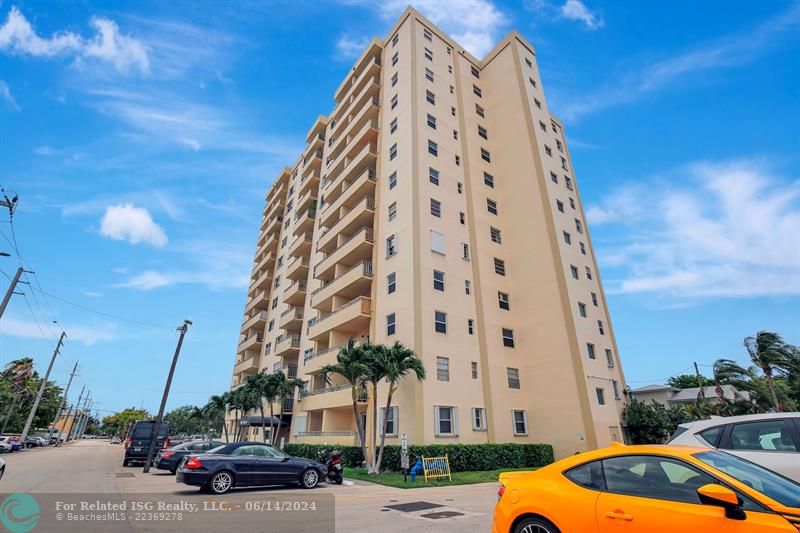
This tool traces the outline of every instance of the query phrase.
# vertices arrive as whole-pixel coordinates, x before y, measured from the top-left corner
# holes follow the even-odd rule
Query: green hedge
[[[547,444],[497,443],[499,444],[453,444],[409,445],[409,455],[412,466],[418,456],[433,457],[448,455],[452,471],[475,471],[511,468],[539,467],[552,463],[554,459],[552,446]],[[349,467],[360,467],[363,461],[363,456],[360,447],[352,446],[321,445],[311,444],[288,443],[284,449],[289,455],[317,460],[319,450],[324,449],[330,450],[335,449],[342,451],[345,465]],[[382,470],[400,471],[400,446],[387,445],[383,455]]]

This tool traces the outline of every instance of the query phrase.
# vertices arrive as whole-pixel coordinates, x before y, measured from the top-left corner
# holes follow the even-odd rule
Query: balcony
[[[265,215],[268,220],[268,223],[278,216],[282,216],[285,208],[284,199],[282,198],[267,206],[265,211]]]
[[[281,412],[284,413],[290,413],[293,411],[294,403],[294,399],[292,398],[287,398],[282,402],[281,407]]]
[[[284,291],[284,300],[287,304],[295,306],[303,306],[305,302],[306,292],[306,281],[302,279],[293,281],[289,286],[287,286]]]
[[[264,324],[266,323],[267,317],[267,311],[257,311],[254,315],[248,318],[243,322],[241,331],[244,332],[252,328],[259,327],[263,329]]]
[[[316,204],[314,203],[304,212],[298,212],[298,216],[295,217],[296,222],[293,231],[293,235],[298,236],[304,233],[310,239],[313,231],[316,212]]]
[[[315,196],[318,189],[320,178],[319,172],[310,172],[302,174],[301,181],[298,188],[298,193],[302,195],[308,191],[312,191]]]
[[[299,193],[301,194],[300,198],[297,203],[296,208],[298,213],[304,212],[307,208],[313,205],[316,206],[317,204],[317,190],[315,189],[313,190],[309,190],[305,193]]]
[[[337,237],[342,236],[347,237],[357,229],[366,226],[371,226],[374,218],[375,201],[373,196],[364,196],[358,202],[353,205],[352,209],[343,214],[339,220],[329,227],[327,231],[320,236],[318,240],[317,250],[327,254],[339,247]]]
[[[300,335],[296,334],[289,335],[280,335],[276,340],[274,354],[277,357],[284,357],[293,353],[295,353],[299,350],[300,342]]]
[[[353,67],[350,75],[346,77],[337,89],[334,96],[334,100],[338,103],[345,103],[349,96],[358,89],[364,78],[379,74],[381,66],[380,55],[382,51],[381,47],[374,41],[369,44],[369,48],[362,55],[358,61]],[[335,111],[331,118],[338,118]]]
[[[270,218],[265,226],[264,231],[267,233],[275,232],[280,230],[280,226],[283,221],[283,214],[278,214]]]
[[[352,430],[343,430],[339,431],[314,431],[298,432],[297,437],[297,442],[305,444],[324,444],[329,445],[334,444],[342,446],[358,446],[358,440],[356,432]]]
[[[278,238],[276,233],[273,233],[268,236],[266,240],[256,251],[256,261],[252,271],[257,271],[270,266],[275,259],[275,254],[278,242]]]
[[[251,283],[250,288],[251,292],[257,289],[269,288],[270,283],[271,278],[272,280],[272,269],[266,269],[258,278]]]
[[[352,397],[353,387],[348,383],[328,386],[320,389],[300,392],[300,405],[304,411],[312,411],[320,409],[326,409],[349,406],[352,406]],[[366,388],[358,396],[358,403],[365,403],[367,399]]]
[[[310,265],[310,261],[308,257],[295,257],[288,265],[286,271],[286,278],[292,280],[301,280],[305,281],[307,278],[308,272]]]
[[[268,304],[270,294],[269,290],[265,289],[256,293],[247,303],[245,307],[245,313],[248,313],[257,307],[262,308],[266,308]]]
[[[303,356],[305,374],[315,374],[321,367],[332,364],[336,364],[339,351],[346,344],[341,344],[315,352]]]
[[[359,296],[341,306],[329,313],[322,313],[317,317],[309,320],[308,338],[313,341],[322,340],[331,330],[335,330],[356,335],[360,334],[368,328],[371,315],[371,298],[364,296]]]
[[[290,256],[307,256],[311,250],[312,238],[311,232],[300,235],[298,235],[290,245],[288,252]]]
[[[351,182],[339,182],[328,191],[326,203],[319,209],[320,215],[320,224],[323,226],[329,226],[334,223],[341,215],[342,209],[346,212],[350,210],[359,200],[365,196],[370,196],[374,197],[376,181],[375,176],[375,170],[371,168],[367,168]]]
[[[242,340],[238,346],[237,350],[237,354],[244,353],[249,350],[256,349],[260,352],[264,337],[263,333],[256,333]]]
[[[367,226],[357,230],[357,231],[348,237],[340,241],[339,246],[330,253],[315,266],[314,271],[314,277],[324,281],[332,279],[334,276],[336,264],[341,264],[347,267],[351,266],[362,260],[371,260],[373,251],[373,227]]]
[[[334,295],[351,300],[358,296],[369,295],[371,287],[373,270],[371,261],[363,261],[354,265],[339,275],[335,278],[314,291],[311,295],[311,306],[314,308],[324,312],[329,312],[332,308]]]
[[[304,158],[303,168],[303,172],[314,171],[319,171],[321,168],[323,152],[321,148],[311,154],[310,154]]]
[[[349,122],[342,131],[342,138],[336,140],[326,162],[326,166],[333,175],[340,172],[345,158],[354,154],[367,142],[376,142],[378,134],[379,99],[375,90],[375,95],[365,100],[362,106],[352,118],[348,118]]]
[[[278,321],[278,326],[283,329],[293,331],[299,331],[299,329],[302,325],[303,315],[303,307],[292,306],[282,312]]]
[[[251,356],[243,359],[234,365],[233,374],[237,375],[245,373],[248,374],[253,374],[258,372],[259,368],[259,356]]]

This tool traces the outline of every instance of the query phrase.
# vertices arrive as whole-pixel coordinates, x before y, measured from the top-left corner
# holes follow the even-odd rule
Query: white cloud
[[[88,346],[101,342],[110,342],[116,340],[117,324],[111,323],[96,327],[73,325],[61,322],[59,326],[67,332],[67,342],[73,341],[81,343]],[[0,331],[11,336],[23,338],[41,338],[41,331],[38,325],[34,322],[19,319],[13,316],[4,316],[0,327]]]
[[[191,150],[196,152],[200,150],[201,146],[197,140],[188,138],[182,138],[177,140],[178,142]]]
[[[79,63],[88,59],[111,63],[119,72],[127,72],[134,68],[146,74],[149,70],[148,49],[139,41],[129,36],[120,34],[118,26],[114,21],[100,17],[93,17],[89,22],[96,33],[88,39],[69,31],[58,32],[49,37],[40,37],[27,19],[16,6],[12,6],[5,22],[0,28],[0,51],[16,54],[42,57],[73,56]]]
[[[174,279],[158,272],[154,271],[146,271],[142,273],[131,277],[124,282],[117,285],[119,287],[133,288],[140,290],[148,290],[173,284],[175,281]]]
[[[131,203],[108,206],[101,220],[100,233],[107,237],[118,240],[125,240],[133,244],[145,243],[160,247],[166,246],[168,239],[166,233],[152,218],[147,209],[136,207]]]
[[[353,37],[345,33],[340,35],[340,36],[336,43],[337,57],[343,60],[351,60],[357,58],[364,50],[369,43],[369,38],[365,36],[363,37]]]
[[[4,101],[9,108],[14,111],[20,111],[21,109],[15,100],[11,92],[9,87],[6,82],[0,80],[0,100]]]
[[[566,19],[583,23],[586,28],[590,30],[595,30],[604,26],[604,19],[597,13],[592,11],[584,4],[579,0],[566,0],[565,4],[560,9],[561,16]]]
[[[33,150],[35,154],[42,156],[49,156],[53,155],[55,151],[52,147],[47,145],[42,145],[44,146],[39,146],[35,148]]]
[[[668,182],[654,180],[610,196],[601,206],[593,206],[588,210],[589,224],[616,223],[620,226],[599,232],[600,264],[615,271],[606,281],[610,292],[635,293],[654,293],[667,299],[691,300],[700,298],[749,297],[800,294],[800,248],[797,237],[800,232],[800,183],[771,175],[761,161],[733,161],[718,163],[698,163],[677,171],[691,178],[686,186],[673,185],[683,181],[676,176]]]

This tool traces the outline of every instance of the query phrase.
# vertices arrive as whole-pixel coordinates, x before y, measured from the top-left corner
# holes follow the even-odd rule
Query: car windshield
[[[763,467],[737,457],[720,451],[710,451],[694,454],[695,458],[719,470],[785,506],[792,507],[800,507],[800,485]]]

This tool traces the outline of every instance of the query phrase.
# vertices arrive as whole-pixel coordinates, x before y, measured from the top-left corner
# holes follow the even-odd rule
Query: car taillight
[[[196,469],[202,467],[202,463],[197,459],[193,457],[190,457],[184,466],[188,469]]]
[[[505,489],[505,488],[502,484],[498,488],[498,502],[502,497],[504,493]]]
[[[131,445],[132,441],[132,437],[128,437],[125,442],[125,448],[127,448]]]
[[[339,464],[341,462],[340,459],[337,458],[332,461],[332,464]]]
[[[169,457],[173,455],[174,453],[175,452],[170,450],[166,450],[162,452],[161,456],[164,457]]]

